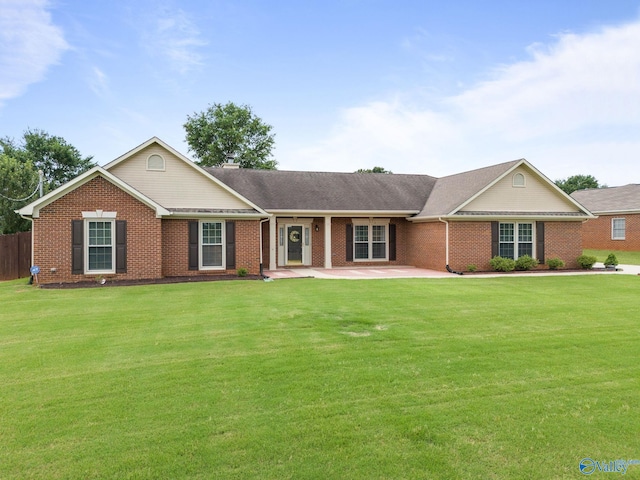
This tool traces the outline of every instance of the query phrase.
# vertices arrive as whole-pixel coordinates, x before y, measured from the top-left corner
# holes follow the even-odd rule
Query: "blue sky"
[[[640,0],[554,0],[520,1],[506,0],[390,1],[362,0],[286,1],[146,0],[122,2],[101,0],[0,0],[0,136],[19,139],[27,127],[62,137],[103,165],[155,135],[189,156],[183,125],[188,115],[206,109],[212,102],[246,104],[276,132],[275,157],[281,169],[345,171],[381,166],[398,173],[421,173],[440,176],[525,157],[552,180],[576,174],[591,174],[609,186],[640,182]]]

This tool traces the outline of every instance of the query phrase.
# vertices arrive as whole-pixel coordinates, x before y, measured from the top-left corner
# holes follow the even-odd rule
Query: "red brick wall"
[[[640,214],[627,214],[625,215],[602,215],[595,219],[590,219],[583,224],[582,231],[582,248],[609,250],[640,251]],[[625,240],[612,240],[612,218],[625,218],[626,229],[625,236]]]
[[[396,260],[394,261],[348,262],[346,259],[346,225],[352,222],[352,218],[343,218],[337,217],[332,219],[332,267],[343,267],[348,266],[353,267],[395,265],[407,265],[408,258],[407,255],[408,230],[410,226],[406,220],[399,218],[394,218],[390,219],[390,223],[396,225]],[[322,260],[317,266],[324,266],[324,251],[322,254]],[[322,228],[318,235],[323,235]],[[314,236],[314,242],[316,237]]]
[[[430,222],[428,223],[414,223],[409,225],[407,236],[408,240],[406,246],[406,264],[417,267],[441,271],[446,271],[445,229],[445,224],[441,222]]]
[[[463,272],[468,270],[468,265],[475,265],[479,271],[491,270],[489,263],[491,259],[492,249],[491,222],[449,222],[449,236],[450,248],[449,257],[450,267],[454,270]]]
[[[71,273],[72,267],[71,220],[82,220],[82,211],[94,211],[98,209],[117,212],[117,220],[127,220],[127,273],[122,274],[104,275],[108,278],[131,279],[157,278],[161,276],[161,220],[156,218],[153,210],[101,177],[97,177],[41,209],[39,218],[33,219],[34,251],[34,264],[39,266],[41,270],[38,279],[40,283],[62,283],[83,281],[96,279],[97,274],[75,275]]]
[[[489,263],[491,256],[491,222],[449,222],[449,235],[450,247],[449,256],[451,268],[458,271],[467,271],[469,265],[475,265],[481,271],[491,270]],[[582,254],[581,235],[582,222],[545,222],[545,259],[557,257],[565,261],[565,268],[577,268],[576,259]]]
[[[491,270],[489,263],[492,254],[491,247],[491,222],[449,222],[449,264],[452,269],[458,271],[467,271],[469,265],[475,265],[479,271],[486,271]],[[416,223],[411,225],[408,264],[418,267],[439,270],[445,270],[446,262],[445,240],[446,236],[446,225],[442,222]],[[582,254],[581,237],[581,222],[545,222],[545,258],[557,257],[562,259],[566,264],[565,268],[577,268],[576,258]]]
[[[312,232],[311,246],[312,248],[312,266],[318,268],[324,267],[324,252],[325,254],[324,246],[325,224],[324,218],[314,218],[311,228]],[[318,229],[318,232],[315,231],[317,225]]]
[[[162,250],[162,272],[164,276],[189,276],[206,275],[235,274],[238,268],[246,268],[249,274],[259,274],[259,264],[260,240],[259,242],[260,224],[259,220],[235,220],[236,269],[230,270],[209,270],[203,271],[189,270],[188,255],[188,229],[189,219],[163,219],[162,226],[163,245]]]
[[[577,222],[545,222],[545,260],[551,258],[559,258],[565,262],[565,268],[578,268],[577,259],[582,253],[582,230],[583,226],[582,222]]]

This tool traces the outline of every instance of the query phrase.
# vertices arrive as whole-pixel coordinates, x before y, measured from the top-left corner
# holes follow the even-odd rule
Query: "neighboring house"
[[[583,226],[583,248],[610,250],[640,251],[640,184],[630,184],[625,186],[580,190],[572,193],[572,197],[598,217],[587,221]]]
[[[570,267],[576,266],[575,260],[581,253],[581,225],[594,216],[562,191],[524,159],[441,178],[421,175],[246,170],[233,165],[217,168],[202,168],[157,138],[151,139],[103,167],[95,167],[17,212],[33,221],[33,264],[40,266],[39,283],[77,282],[103,277],[122,279],[151,279],[164,277],[235,273],[238,268],[246,268],[250,274],[259,274],[262,268],[272,270],[302,266],[321,268],[408,265],[429,269],[465,271],[472,263],[480,270],[490,270],[489,261],[495,254],[515,258],[526,253],[541,260],[558,256]]]

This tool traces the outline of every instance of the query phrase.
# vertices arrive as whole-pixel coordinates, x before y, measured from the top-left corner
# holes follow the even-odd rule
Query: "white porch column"
[[[331,240],[332,236],[331,229],[331,216],[325,216],[324,219],[325,224],[324,229],[324,251],[325,255],[324,262],[324,268],[332,269],[332,255]]]
[[[276,217],[272,215],[269,219],[269,270],[277,270],[276,255],[276,251],[278,243],[278,240],[276,224]]]

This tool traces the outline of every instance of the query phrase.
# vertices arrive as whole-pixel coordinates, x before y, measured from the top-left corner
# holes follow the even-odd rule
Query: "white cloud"
[[[166,8],[159,8],[155,16],[151,16],[147,31],[143,36],[143,41],[148,51],[155,55],[162,57],[173,69],[181,74],[185,74],[203,65],[203,58],[199,50],[208,43],[201,39],[201,33],[188,14],[181,9]]]
[[[548,45],[537,44],[528,48],[529,60],[495,68],[487,80],[471,87],[459,94],[425,106],[423,99],[404,96],[344,110],[337,125],[323,142],[313,147],[287,152],[280,164],[296,163],[309,165],[310,169],[352,171],[363,167],[382,166],[395,172],[420,172],[439,176],[523,157],[527,158],[550,177],[559,178],[579,173],[590,174],[610,185],[640,181],[640,168],[636,167],[640,154],[640,141],[636,141],[640,125],[640,35],[640,21],[585,34],[560,34]]]
[[[91,89],[98,97],[103,98],[110,96],[109,77],[99,68],[94,66],[91,71],[89,79],[89,84]]]
[[[62,29],[53,24],[48,8],[49,4],[46,0],[0,0],[0,106],[4,101],[20,96],[30,84],[38,82],[42,80],[51,66],[57,64],[62,55],[69,47],[64,38]]]

